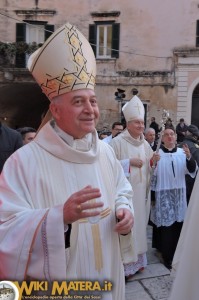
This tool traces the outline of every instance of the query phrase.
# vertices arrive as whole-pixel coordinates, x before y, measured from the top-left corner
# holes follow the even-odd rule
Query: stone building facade
[[[117,0],[113,1],[101,0],[75,0],[71,1],[59,0],[0,0],[0,41],[9,43],[22,41],[28,43],[41,43],[57,28],[67,22],[73,24],[88,38],[96,55],[97,65],[96,92],[99,102],[101,117],[98,129],[110,128],[112,123],[121,119],[121,105],[133,97],[133,91],[137,91],[146,108],[146,126],[148,126],[153,115],[160,124],[163,109],[168,110],[175,126],[182,117],[188,124],[192,123],[199,126],[198,110],[199,105],[199,4],[193,0],[169,0],[165,1],[153,0],[149,1],[143,0]],[[13,127],[22,126],[39,126],[41,115],[47,108],[48,102],[37,86],[26,68],[27,52],[15,57],[11,65],[3,65],[0,59],[0,118]],[[115,93],[118,88],[125,90],[126,97],[121,101],[115,100]]]

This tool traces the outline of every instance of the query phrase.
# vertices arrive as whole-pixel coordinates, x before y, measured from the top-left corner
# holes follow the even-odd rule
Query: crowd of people
[[[149,224],[153,226],[152,243],[152,247],[157,249],[160,260],[167,268],[171,270],[173,257],[176,249],[187,208],[192,191],[199,164],[199,131],[197,126],[193,125],[186,125],[182,118],[175,128],[170,117],[166,119],[164,126],[164,130],[158,152],[161,160],[155,165],[152,176],[151,185],[151,206],[148,209],[146,205],[149,201],[145,203],[145,195],[142,195],[146,189],[144,182],[148,180],[150,172],[150,167],[147,174],[146,166],[150,164],[145,160],[151,156],[147,153],[147,146],[141,151],[141,146],[145,139],[153,151],[152,153],[156,151],[161,128],[153,116],[149,127],[144,130],[144,110],[140,113],[142,105],[141,101],[135,96],[127,105],[128,113],[125,117],[125,108],[123,112],[126,120],[127,126],[126,130],[122,131],[117,138],[112,139],[110,143],[122,165],[125,173],[132,186],[135,195],[134,199],[135,221],[134,225],[135,237],[134,246],[137,250],[137,260],[130,264],[124,266],[126,278],[127,278],[146,267],[147,263],[146,258],[146,239],[145,242],[145,248],[140,249],[139,246],[141,244],[140,239],[146,237],[146,221],[150,210]],[[139,107],[139,113],[137,117],[131,106]],[[136,159],[140,159],[141,165],[136,166]],[[141,170],[135,168],[141,168]]]
[[[105,292],[103,299],[112,300],[125,300],[125,281],[147,267],[147,227],[149,223],[153,228],[153,237],[152,246],[158,250],[165,266],[171,270],[173,265],[179,265],[179,270],[184,270],[183,260],[194,252],[189,245],[183,248],[184,242],[194,225],[197,214],[196,207],[197,188],[195,183],[199,162],[199,130],[194,124],[187,125],[182,117],[175,128],[170,117],[161,128],[153,116],[149,127],[145,129],[145,111],[142,102],[136,95],[123,106],[122,110],[126,123],[125,129],[121,122],[113,122],[110,135],[95,130],[100,116],[95,90],[96,62],[91,46],[83,35],[72,25],[67,23],[56,31],[42,47],[29,57],[28,68],[50,101],[48,116],[37,131],[31,127],[25,127],[14,130],[0,123],[0,261],[0,280],[57,280],[84,279],[107,280],[113,283],[113,288]],[[181,297],[177,297],[179,284],[186,279],[177,272],[171,299],[188,299]],[[193,242],[193,233],[188,241]],[[187,216],[193,215],[193,220],[188,219]],[[197,250],[199,242],[194,242]]]

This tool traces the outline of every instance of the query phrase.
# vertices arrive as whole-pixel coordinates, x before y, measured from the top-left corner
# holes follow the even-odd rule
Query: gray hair
[[[150,127],[146,129],[145,129],[144,133],[145,135],[150,132],[156,133],[154,132],[156,131],[152,128]]]

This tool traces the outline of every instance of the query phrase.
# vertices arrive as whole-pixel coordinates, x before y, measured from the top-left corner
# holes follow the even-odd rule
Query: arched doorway
[[[195,88],[193,92],[192,99],[192,105],[191,120],[191,124],[193,124],[197,126],[198,128],[199,126],[199,113],[198,115],[199,109],[199,83]]]
[[[41,89],[37,83],[10,83],[12,84],[2,86],[0,89],[1,98],[0,101],[0,119],[2,122],[15,129],[19,127],[29,126],[30,127],[38,128],[41,122],[41,117],[43,113],[47,111],[49,105],[49,101],[46,96],[42,93]]]

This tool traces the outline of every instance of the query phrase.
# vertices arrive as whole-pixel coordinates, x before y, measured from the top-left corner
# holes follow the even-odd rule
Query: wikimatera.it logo
[[[20,282],[14,281],[0,281],[0,300],[17,300],[28,299],[32,300],[37,299],[39,300],[44,299],[48,300],[49,299],[97,299],[102,299],[103,293],[110,292],[112,289],[113,284],[109,281],[105,280],[102,282],[96,281],[92,281],[75,280],[71,281],[64,281],[60,282],[56,281],[50,283],[47,281],[29,281],[31,282],[24,281]]]
[[[18,300],[19,298],[19,292],[17,287],[13,282],[9,281],[1,281],[0,284],[0,300]]]

